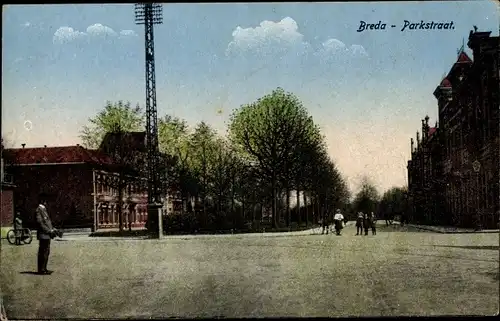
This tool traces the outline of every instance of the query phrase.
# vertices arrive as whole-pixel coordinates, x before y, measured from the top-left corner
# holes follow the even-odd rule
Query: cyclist
[[[23,234],[23,224],[20,212],[18,211],[17,210],[15,217],[14,225],[15,235],[15,241],[16,245],[21,245]]]

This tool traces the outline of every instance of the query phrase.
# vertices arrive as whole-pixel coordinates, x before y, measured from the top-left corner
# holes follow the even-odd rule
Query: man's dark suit
[[[36,210],[36,219],[38,224],[37,231],[37,239],[39,240],[38,263],[38,272],[42,273],[47,271],[47,265],[50,252],[50,242],[54,235],[55,231],[53,227],[46,208],[44,205],[40,204]]]

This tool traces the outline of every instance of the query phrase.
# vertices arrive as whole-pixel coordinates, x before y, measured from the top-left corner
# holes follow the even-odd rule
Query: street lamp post
[[[158,239],[163,236],[162,194],[158,169],[159,158],[158,141],[157,112],[154,47],[154,24],[162,24],[162,4],[158,3],[137,3],[135,6],[135,20],[136,24],[145,26],[145,69],[146,91],[146,133],[147,155],[148,195],[148,229],[155,229],[154,233],[158,233]]]
[[[482,227],[482,218],[479,212],[480,201],[479,197],[480,187],[479,180],[479,176],[481,165],[481,163],[477,160],[472,163],[474,172],[476,173],[476,210],[475,214],[476,218],[476,229],[481,231]]]

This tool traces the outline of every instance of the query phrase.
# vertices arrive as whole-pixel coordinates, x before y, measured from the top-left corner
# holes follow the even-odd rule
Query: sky
[[[204,120],[224,134],[232,110],[244,104],[250,103],[280,87],[297,95],[323,130],[330,154],[347,180],[352,191],[356,191],[363,176],[369,176],[381,193],[393,186],[407,185],[406,163],[410,156],[410,140],[421,127],[421,120],[428,114],[432,126],[437,120],[437,103],[432,93],[457,59],[457,53],[474,25],[481,31],[492,31],[492,36],[499,36],[499,7],[496,1],[421,2],[282,3],[163,4],[163,24],[154,26],[158,116],[168,114],[185,119],[191,126]],[[2,33],[2,137],[13,146],[66,146],[80,144],[79,133],[88,120],[101,110],[107,100],[145,104],[144,53],[144,26],[134,24],[134,5],[17,5],[3,6]],[[453,22],[453,30],[401,30],[405,22]],[[357,32],[361,22],[386,24],[385,29]]]

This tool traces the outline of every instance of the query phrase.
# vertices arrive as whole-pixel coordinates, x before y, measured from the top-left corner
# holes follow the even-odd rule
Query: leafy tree
[[[164,154],[163,164],[164,164],[163,176],[166,189],[171,193],[177,191],[181,192],[183,204],[189,205],[190,197],[196,195],[197,191],[197,183],[191,167],[191,159],[193,156],[193,149],[190,140],[190,132],[187,123],[183,120],[167,115],[159,120],[158,125],[159,147],[160,152]],[[183,205],[183,210],[188,207]]]
[[[380,204],[378,210],[379,216],[384,218],[386,220],[392,220],[398,215],[402,217],[406,214],[407,206],[406,197],[407,191],[406,187],[392,187],[384,193],[381,199]]]
[[[130,101],[125,103],[122,101],[115,102],[107,101],[103,110],[98,113],[95,117],[89,119],[89,125],[84,125],[80,135],[83,146],[90,149],[97,149],[100,145],[106,133],[116,130],[117,125],[124,132],[144,131],[144,126],[145,116],[138,104],[136,107],[131,107]]]
[[[298,146],[310,140],[310,133],[314,132],[315,127],[313,121],[300,101],[295,95],[286,92],[280,88],[259,99],[255,102],[241,107],[233,112],[229,129],[230,140],[259,164],[261,174],[270,182],[272,197],[272,217],[273,227],[277,226],[277,198],[280,179],[287,177],[290,170],[294,166],[289,162],[296,159]]]
[[[357,193],[353,202],[353,206],[356,212],[370,213],[376,211],[378,206],[379,199],[380,197],[376,188],[369,178],[365,177],[362,178],[360,191]]]
[[[203,206],[203,217],[206,224],[207,216],[207,198],[209,190],[209,177],[213,164],[214,155],[216,150],[215,145],[216,133],[214,129],[204,122],[200,122],[196,127],[190,139],[190,146],[193,150],[193,156],[191,159],[191,165],[195,174],[198,178],[200,183],[200,194]]]

